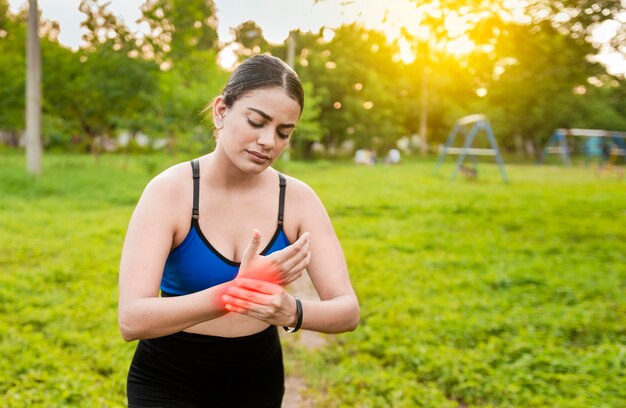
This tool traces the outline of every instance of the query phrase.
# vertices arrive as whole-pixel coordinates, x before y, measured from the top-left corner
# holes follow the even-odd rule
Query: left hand
[[[286,286],[300,277],[309,264],[311,258],[309,238],[308,232],[303,234],[292,244],[283,249],[276,251],[269,255],[263,256],[259,254],[260,250],[261,238],[260,232],[255,228],[252,233],[252,238],[243,255],[239,272],[237,277],[267,281],[282,286]]]
[[[295,298],[287,293],[282,286],[261,280],[243,278],[236,278],[233,282],[226,286],[222,298],[227,311],[243,314],[276,326],[294,326],[297,319],[297,314]]]

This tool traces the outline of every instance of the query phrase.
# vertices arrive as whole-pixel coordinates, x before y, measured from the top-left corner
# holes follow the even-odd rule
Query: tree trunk
[[[523,156],[525,153],[524,139],[521,133],[517,131],[514,135],[515,147],[515,151],[517,155]]]
[[[38,32],[38,13],[37,0],[29,0],[28,25],[27,48],[27,82],[26,133],[26,144],[27,170],[30,174],[41,175],[41,160],[42,154],[41,131],[41,57],[40,44]]]
[[[425,64],[422,72],[421,93],[421,106],[419,127],[420,143],[420,151],[422,155],[426,155],[428,152],[427,125],[427,105],[428,101],[427,92],[427,68]]]
[[[98,136],[92,135],[91,138],[92,142],[91,143],[91,154],[94,156],[96,164],[99,164],[100,160],[101,147],[102,145],[101,140],[102,136]]]

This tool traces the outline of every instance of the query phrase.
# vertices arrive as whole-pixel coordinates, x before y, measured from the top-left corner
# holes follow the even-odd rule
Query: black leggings
[[[284,373],[281,347],[276,327],[270,326],[262,332],[248,336],[233,338],[226,338],[181,332],[158,338],[139,341],[128,373],[127,390],[129,407],[235,407],[239,408],[254,407],[280,408],[284,392]]]

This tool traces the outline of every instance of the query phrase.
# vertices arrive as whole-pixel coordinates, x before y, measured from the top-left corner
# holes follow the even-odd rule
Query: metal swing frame
[[[544,147],[540,161],[542,164],[548,154],[560,154],[565,165],[571,165],[570,149],[567,142],[567,136],[593,138],[609,138],[618,148],[620,156],[626,156],[626,132],[601,130],[597,129],[568,129],[560,128],[555,130]]]
[[[455,179],[468,155],[472,161],[474,168],[477,168],[476,156],[495,156],[500,172],[502,178],[505,183],[509,182],[504,166],[504,163],[489,121],[485,115],[481,114],[473,114],[462,118],[457,121],[449,134],[445,145],[441,148],[440,153],[435,169],[437,174],[447,154],[459,154],[456,165],[450,179]],[[472,144],[477,135],[480,130],[484,130],[487,136],[491,148],[471,148]],[[463,147],[451,147],[459,133],[464,137]]]

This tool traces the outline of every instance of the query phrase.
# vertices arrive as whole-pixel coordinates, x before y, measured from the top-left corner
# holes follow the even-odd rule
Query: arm
[[[122,252],[119,281],[119,325],[122,336],[126,341],[163,336],[183,330],[199,323],[220,317],[227,313],[221,300],[226,283],[188,295],[166,298],[159,298],[159,288],[165,263],[171,247],[177,224],[184,224],[185,220],[175,218],[188,213],[189,203],[179,198],[189,196],[191,192],[179,191],[180,187],[173,175],[165,173],[159,176],[149,184],[143,194],[131,219]],[[308,234],[305,234],[292,245],[267,257],[258,255],[261,235],[256,230],[243,256],[240,276],[261,280],[267,280],[283,286],[298,278],[308,264],[309,254]]]
[[[327,333],[336,333],[353,330],[357,327],[360,316],[358,301],[350,282],[344,255],[325,208],[312,190],[302,183],[298,183],[293,205],[291,211],[297,211],[297,215],[290,219],[290,222],[298,222],[299,230],[309,232],[310,236],[311,259],[308,268],[309,274],[321,300],[302,300],[304,315],[302,328]],[[296,318],[295,299],[279,286],[247,279],[236,279],[233,285],[228,285],[223,299],[229,310],[247,315],[280,326],[293,326]],[[296,184],[294,180],[290,185]]]
[[[164,265],[170,250],[176,229],[176,209],[185,207],[178,200],[185,195],[178,193],[174,174],[162,174],[148,184],[131,218],[125,240],[121,258],[119,281],[119,325],[122,336],[126,341],[158,337],[174,333],[201,322],[219,317],[226,313],[219,298],[223,288],[223,284],[190,295],[168,298],[159,298],[159,288]]]
[[[308,186],[304,186],[302,202],[306,204],[301,212],[301,230],[310,232],[310,241],[312,257],[308,269],[309,275],[321,300],[302,300],[304,315],[302,327],[309,330],[331,333],[335,333],[354,330],[358,325],[360,318],[360,311],[358,301],[349,279],[348,270],[344,254],[329,217],[323,205],[315,193]]]

